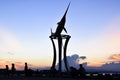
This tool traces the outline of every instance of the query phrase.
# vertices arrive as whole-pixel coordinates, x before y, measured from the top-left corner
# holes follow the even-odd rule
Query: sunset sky
[[[87,62],[89,67],[90,66],[100,66],[103,64],[114,61],[120,61],[120,0],[0,0],[0,68],[4,68],[6,64],[10,66],[11,66],[12,62],[16,64],[17,69],[23,69],[24,63],[26,62],[28,63],[30,67],[44,67],[51,66],[52,62],[53,55],[52,44],[49,38],[51,34],[50,29],[52,28],[53,32],[55,31],[57,26],[57,22],[59,22],[63,15],[70,1],[71,1],[71,4],[66,17],[66,22],[65,26],[67,30],[69,35],[71,35],[71,38],[68,45],[67,55],[70,56],[76,54],[80,56],[86,56],[86,60],[80,60],[79,64],[80,63]],[[63,33],[65,33],[64,30]]]

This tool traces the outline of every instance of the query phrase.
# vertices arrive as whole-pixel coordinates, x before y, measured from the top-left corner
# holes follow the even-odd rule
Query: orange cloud
[[[93,62],[88,62],[87,66],[92,67],[100,67],[107,62],[95,61],[91,61]]]
[[[120,60],[120,54],[114,54],[110,56],[110,59]]]
[[[8,65],[10,70],[11,70],[12,64],[14,64],[17,71],[18,70],[24,70],[25,64],[25,62],[23,62],[17,61],[19,62],[6,61],[2,59],[0,59],[1,60],[0,63],[0,68],[6,69],[5,68],[6,66],[4,65]],[[38,66],[30,63],[30,65],[28,62],[28,68],[33,69],[38,69],[40,67],[42,66]]]

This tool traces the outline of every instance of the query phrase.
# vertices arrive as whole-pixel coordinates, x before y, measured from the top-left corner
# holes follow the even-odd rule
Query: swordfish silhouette
[[[55,37],[57,37],[61,35],[62,30],[64,30],[67,34],[67,31],[65,27],[64,28],[66,20],[66,15],[70,5],[70,2],[61,20],[59,20],[61,21],[57,23],[58,25],[56,30],[54,34],[52,31],[52,28],[51,30],[51,34]]]

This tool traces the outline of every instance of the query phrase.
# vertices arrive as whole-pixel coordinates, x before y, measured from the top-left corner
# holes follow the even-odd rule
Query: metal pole
[[[58,44],[59,56],[59,72],[63,71],[62,70],[62,66],[61,68],[62,64],[61,62],[62,56],[62,39],[61,35],[59,36],[58,37]]]
[[[56,58],[56,49],[55,44],[53,40],[54,39],[50,37],[52,42],[53,48],[53,61],[52,65],[51,70],[55,70]]]
[[[68,64],[66,56],[66,54],[68,42],[70,38],[70,36],[68,34],[67,36],[64,47],[64,61],[65,67],[67,71],[68,73],[69,71]]]

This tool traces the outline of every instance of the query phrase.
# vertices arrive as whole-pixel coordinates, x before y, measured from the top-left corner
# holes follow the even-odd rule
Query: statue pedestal
[[[62,72],[62,61],[61,63],[62,59],[62,53],[63,55],[63,56],[65,67],[67,72],[69,72],[69,68],[66,56],[67,44],[68,46],[69,39],[72,37],[70,35],[66,35],[62,34],[58,36],[52,35],[50,36],[51,42],[52,40],[53,50],[53,61],[52,65],[51,70],[56,70],[55,66],[56,64],[56,56],[57,56],[56,52],[57,54],[56,50],[56,46],[54,40],[55,39],[57,39],[58,43],[58,55],[59,53],[58,60],[59,58],[58,63],[59,63],[58,66],[58,71],[61,72]],[[62,42],[64,38],[65,39],[65,43],[64,46]],[[63,53],[62,52],[63,49]],[[62,46],[63,46],[63,47],[62,48]]]

